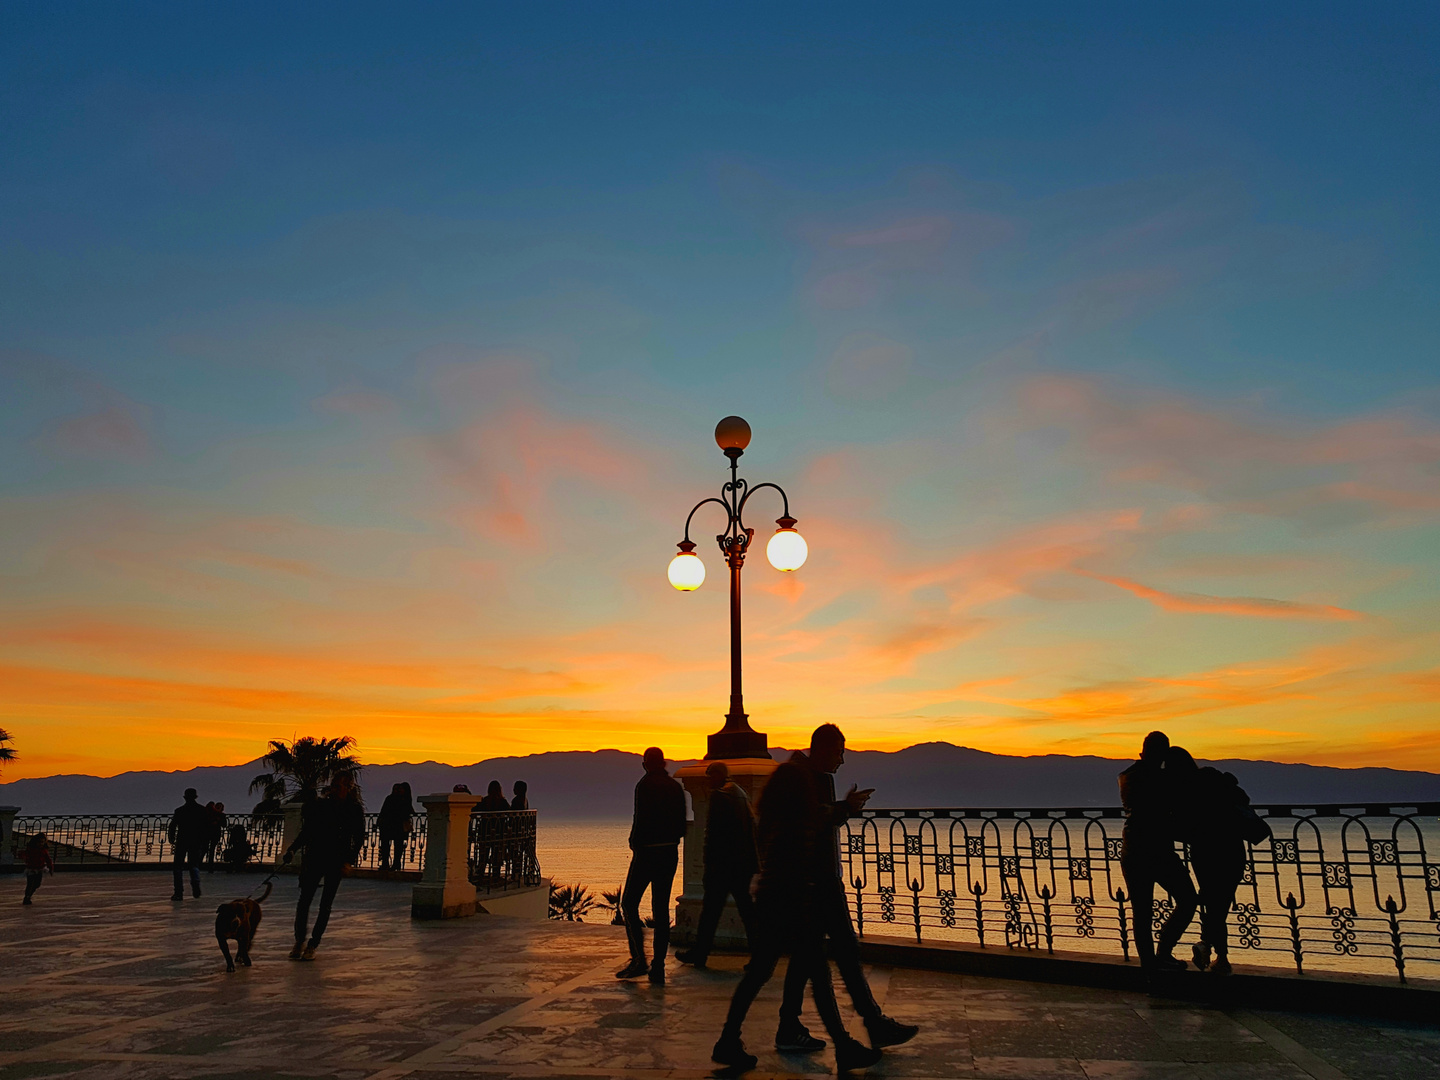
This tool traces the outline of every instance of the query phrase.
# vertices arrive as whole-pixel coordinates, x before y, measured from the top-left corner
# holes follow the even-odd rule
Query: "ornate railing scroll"
[[[511,888],[530,887],[540,885],[540,868],[536,854],[537,810],[515,811],[482,811],[471,814],[469,836],[469,857],[470,877],[478,891],[488,892]]]
[[[1134,924],[1120,867],[1122,810],[1110,808],[874,809],[848,821],[840,833],[841,866],[858,932],[1021,949],[1083,951],[1132,958]],[[1248,846],[1245,873],[1228,920],[1233,961],[1392,974],[1440,977],[1440,803],[1402,805],[1256,806],[1273,830],[1272,839]],[[1200,929],[1197,916],[1176,954],[1185,958]],[[1155,926],[1169,910],[1169,900],[1157,889]]]
[[[14,821],[14,842],[17,853],[35,832],[45,832],[58,867],[101,866],[112,868],[152,868],[171,864],[175,851],[168,838],[170,815],[115,815],[59,815],[17,816]],[[284,814],[262,815],[228,815],[224,829],[215,835],[206,851],[205,862],[218,868],[274,865],[281,861],[284,843]],[[403,854],[401,869],[419,870],[423,865],[427,816],[415,814]],[[377,814],[367,814],[367,832],[355,865],[363,869],[381,869],[381,847]]]

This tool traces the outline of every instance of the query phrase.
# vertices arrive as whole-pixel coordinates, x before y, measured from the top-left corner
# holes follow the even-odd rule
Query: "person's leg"
[[[1214,876],[1215,882],[1212,888],[1214,912],[1207,935],[1216,951],[1217,959],[1228,960],[1228,913],[1234,904],[1239,884],[1244,874],[1246,856],[1243,846],[1237,843],[1233,851],[1225,853],[1217,861]]]
[[[639,906],[648,884],[641,852],[634,852],[622,892],[621,911],[626,931],[632,962],[645,963],[643,929],[639,914]]]
[[[745,968],[740,982],[733,993],[721,1039],[722,1043],[730,1039],[739,1041],[743,1023],[749,1009],[759,992],[772,976],[782,951],[782,934],[779,919],[784,916],[778,904],[762,902],[757,912],[757,932],[749,962]]]
[[[756,903],[750,894],[750,879],[742,875],[734,878],[727,889],[734,896],[738,915],[746,934],[748,949],[756,937],[757,927]]]
[[[43,871],[26,871],[26,887],[22,904],[28,904],[32,903],[32,897],[41,885],[43,878]]]
[[[882,1013],[874,998],[861,964],[858,940],[854,931],[844,893],[837,880],[833,889],[827,887],[822,903],[822,925],[824,934],[829,938],[831,953],[857,1013],[867,1022],[877,1019]],[[826,978],[830,978],[827,965]]]
[[[1153,918],[1154,878],[1149,859],[1142,852],[1126,853],[1121,866],[1132,910],[1132,926],[1137,956],[1143,966],[1148,966],[1154,957]]]
[[[320,880],[320,873],[312,866],[302,866],[299,877],[299,897],[296,910],[294,926],[294,940],[298,946],[307,939],[308,927],[309,909]]]
[[[173,891],[172,900],[183,900],[185,851],[177,845],[173,850],[172,864],[173,880]]]
[[[201,859],[203,855],[203,848],[196,846],[190,848],[186,855],[188,865],[192,896],[198,899],[201,895],[199,868]]]
[[[712,949],[714,938],[729,892],[729,884],[710,876],[704,880],[702,905],[694,943],[681,958],[698,965],[703,965]]]
[[[1163,958],[1170,957],[1174,948],[1194,917],[1198,902],[1198,897],[1188,869],[1172,847],[1161,857],[1155,870],[1155,882],[1169,894],[1173,906],[1160,931],[1156,947],[1156,956]]]
[[[326,929],[335,897],[342,879],[342,869],[339,865],[324,869],[324,882],[317,917],[309,939],[310,948],[318,947]]]
[[[392,870],[391,855],[393,841],[388,837],[381,836],[379,844],[379,861],[380,869],[385,870]]]
[[[667,846],[653,849],[654,856],[650,872],[652,915],[654,924],[652,969],[661,968],[667,955],[671,928],[670,917],[671,894],[678,863],[678,847]]]

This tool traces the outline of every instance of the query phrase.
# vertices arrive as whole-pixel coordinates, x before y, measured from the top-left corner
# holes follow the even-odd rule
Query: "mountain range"
[[[933,741],[892,752],[849,750],[836,784],[842,793],[851,783],[876,789],[872,807],[1061,807],[1112,806],[1118,803],[1116,775],[1129,761],[1089,756],[1007,756]],[[514,779],[528,781],[530,805],[555,819],[624,819],[630,815],[633,784],[641,774],[640,755],[614,750],[552,752],[490,759],[459,767],[432,761],[366,766],[362,778],[364,798],[376,810],[393,783],[407,781],[416,795],[448,791],[461,782],[480,795],[491,780],[501,780],[508,796]],[[247,785],[264,768],[259,760],[237,765],[200,767],[176,772],[138,771],[103,777],[70,774],[0,783],[0,805],[19,805],[23,814],[166,813],[176,808],[186,787],[197,788],[201,802],[222,801],[230,813],[248,810],[256,800]],[[1255,803],[1360,803],[1440,801],[1440,774],[1379,768],[1347,768],[1231,759],[1205,762],[1234,773]],[[771,755],[783,761],[790,751],[772,748]]]

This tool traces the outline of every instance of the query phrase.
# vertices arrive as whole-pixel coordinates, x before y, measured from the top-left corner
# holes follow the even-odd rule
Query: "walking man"
[[[199,865],[209,844],[210,812],[198,802],[197,789],[189,788],[184,791],[184,802],[175,810],[168,828],[168,838],[173,850],[173,890],[172,901],[183,901],[183,872],[188,865],[192,896],[198,899],[201,895]]]
[[[710,795],[704,843],[703,900],[695,941],[691,948],[676,954],[678,961],[705,968],[727,897],[733,896],[749,943],[754,939],[754,903],[750,893],[751,881],[758,869],[753,817],[746,792],[730,780],[728,766],[717,760],[708,766],[706,772]]]
[[[22,905],[31,905],[33,896],[42,883],[45,872],[54,873],[54,861],[44,832],[38,832],[29,839],[24,851],[26,886]]]
[[[667,773],[662,749],[653,746],[645,751],[642,759],[645,772],[635,789],[633,822],[628,842],[633,855],[622,893],[621,905],[631,956],[630,962],[615,975],[622,980],[648,975],[651,984],[664,985],[664,962],[668,949],[670,930],[670,896],[678,861],[678,846],[686,830],[686,808],[683,787]],[[646,888],[650,889],[654,931],[653,960],[647,965],[639,906]]]
[[[1119,789],[1126,816],[1123,830],[1121,868],[1131,900],[1136,949],[1143,968],[1150,972],[1184,970],[1186,963],[1171,953],[1195,914],[1198,898],[1187,869],[1174,848],[1178,824],[1174,812],[1175,773],[1163,769],[1171,744],[1165,732],[1153,731],[1144,738],[1140,759],[1119,775]],[[1174,906],[1161,928],[1157,944],[1153,937],[1154,891],[1157,884],[1168,893]]]
[[[304,854],[299,876],[300,894],[296,911],[294,931],[295,941],[289,956],[292,960],[313,960],[324,933],[344,870],[355,861],[366,833],[364,812],[350,773],[342,772],[335,776],[325,797],[314,799],[304,806],[300,833],[284,853],[283,862],[291,863],[295,850],[302,849]],[[320,907],[307,943],[309,907],[323,880]]]
[[[872,995],[860,965],[859,952],[839,878],[837,826],[864,806],[871,792],[852,789],[843,801],[834,799],[833,773],[844,761],[844,736],[834,724],[824,724],[813,732],[809,756],[798,752],[775,772],[761,795],[759,833],[760,879],[757,894],[757,939],[751,961],[732,999],[724,1029],[711,1055],[714,1062],[739,1069],[752,1069],[758,1060],[744,1049],[740,1031],[749,1006],[773,972],[783,949],[790,948],[792,970],[798,967],[801,978],[788,978],[776,1048],[810,1036],[799,1022],[800,990],[808,977],[819,1016],[835,1043],[837,1069],[841,1072],[876,1064],[884,1047],[907,1042],[919,1029],[884,1016]],[[850,995],[868,1030],[873,1046],[867,1047],[850,1036],[839,1013],[824,947],[827,936]]]

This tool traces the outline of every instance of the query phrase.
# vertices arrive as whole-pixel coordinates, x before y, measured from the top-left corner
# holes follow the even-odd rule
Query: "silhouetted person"
[[[452,789],[452,793],[460,793],[471,794],[470,790],[466,784],[462,783],[456,783]]]
[[[1174,774],[1165,772],[1164,764],[1171,745],[1164,732],[1154,731],[1146,735],[1139,760],[1119,774],[1119,789],[1126,816],[1123,832],[1121,866],[1131,902],[1137,955],[1146,970],[1183,970],[1186,964],[1171,954],[1194,915],[1198,899],[1190,875],[1174,846],[1178,828],[1175,810]],[[1154,890],[1157,884],[1169,894],[1174,907],[1161,929],[1157,943],[1153,936]]]
[[[244,868],[255,853],[255,848],[248,836],[245,825],[237,823],[229,827],[227,844],[223,856],[228,871],[236,872]]]
[[[488,786],[487,793],[481,800],[476,809],[480,811],[506,811],[510,810],[510,804],[504,795],[501,782],[493,779]]]
[[[714,1062],[740,1069],[754,1068],[757,1059],[744,1049],[740,1031],[750,1004],[774,971],[781,953],[788,947],[791,956],[777,1048],[795,1041],[797,1049],[813,1050],[824,1046],[800,1026],[798,995],[791,992],[809,980],[817,1011],[835,1043],[837,1069],[842,1072],[871,1065],[881,1058],[881,1047],[907,1041],[918,1029],[883,1016],[859,968],[858,951],[839,880],[836,827],[863,806],[870,793],[852,789],[845,800],[835,801],[832,773],[843,762],[844,736],[834,724],[826,724],[814,731],[810,756],[797,752],[774,772],[762,793],[759,808],[760,875],[756,897],[756,930],[751,959],[733,996],[722,1033],[711,1054]],[[839,1013],[824,947],[828,935],[855,1005],[865,1020],[874,1046],[866,1047],[850,1036]]]
[[[716,930],[728,896],[734,896],[738,913],[749,941],[754,935],[754,903],[750,893],[752,879],[758,869],[754,823],[746,791],[729,780],[729,770],[724,762],[716,761],[707,766],[706,774],[710,790],[704,845],[703,900],[695,941],[691,948],[677,953],[677,960],[702,968],[706,966]]]
[[[228,820],[223,802],[207,803],[208,819],[208,826],[206,856],[206,863],[210,871],[214,869],[215,863],[224,842],[228,824]]]
[[[516,780],[513,786],[514,795],[509,806],[511,810],[520,811],[529,809],[528,800],[528,785],[526,781]]]
[[[664,753],[658,747],[650,747],[643,754],[644,775],[635,787],[633,820],[628,843],[633,854],[622,893],[621,905],[631,956],[630,962],[615,975],[620,979],[637,978],[648,973],[651,984],[662,985],[670,932],[670,895],[678,862],[678,846],[685,833],[687,817],[683,787],[666,772]],[[642,924],[638,908],[647,887],[650,891],[654,931],[653,962],[646,962]]]
[[[1250,808],[1249,798],[1234,775],[1209,766],[1200,769],[1189,753],[1181,747],[1171,747],[1166,758],[1166,773],[1174,772],[1173,787],[1179,802],[1177,812],[1182,838],[1188,843],[1191,862],[1198,883],[1201,908],[1201,940],[1193,946],[1192,955],[1197,968],[1226,976],[1233,971],[1228,959],[1228,917],[1246,866],[1245,839],[1257,842],[1270,834],[1269,828]]]
[[[22,905],[31,905],[33,896],[40,886],[45,872],[54,873],[54,861],[44,832],[38,832],[31,837],[24,850],[26,885]]]
[[[355,861],[366,833],[364,810],[354,790],[353,779],[348,772],[334,776],[326,796],[314,799],[303,806],[301,831],[284,854],[284,863],[290,863],[296,849],[303,850],[304,856],[299,876],[300,892],[294,927],[295,942],[289,955],[292,960],[312,960],[324,933],[345,867]],[[310,903],[323,880],[323,889],[315,924],[306,941]]]
[[[380,842],[380,861],[382,869],[399,871],[403,868],[408,842],[413,826],[414,810],[409,783],[393,783],[391,794],[386,796],[378,816],[377,825]]]
[[[196,789],[190,788],[184,791],[184,801],[173,814],[168,830],[168,837],[173,849],[173,876],[174,886],[172,901],[183,901],[183,872],[188,865],[192,895],[196,898],[201,896],[199,866],[209,843],[210,811],[199,804]]]

